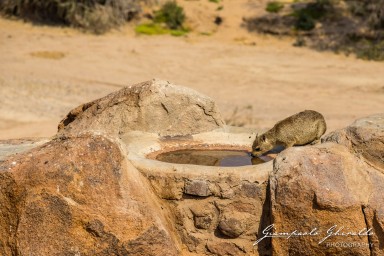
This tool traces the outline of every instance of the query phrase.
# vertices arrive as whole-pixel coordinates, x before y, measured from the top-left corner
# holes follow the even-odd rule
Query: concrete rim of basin
[[[214,130],[214,131],[187,136],[170,138],[166,138],[160,137],[156,134],[136,131],[126,134],[120,139],[124,142],[127,154],[127,158],[136,168],[145,173],[157,174],[175,174],[202,177],[216,177],[226,175],[237,176],[242,180],[255,181],[262,182],[267,181],[269,173],[273,170],[273,161],[268,162],[256,165],[239,166],[233,167],[208,166],[185,164],[166,163],[155,159],[158,154],[181,149],[213,149],[217,150],[221,149],[226,150],[250,150],[250,146],[252,142],[252,138],[250,138],[250,133],[245,130],[240,132],[228,126],[223,129]]]

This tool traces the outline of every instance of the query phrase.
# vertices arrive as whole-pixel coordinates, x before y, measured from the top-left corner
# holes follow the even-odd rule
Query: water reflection
[[[263,163],[268,161],[272,159],[272,158],[265,156],[253,158],[250,155],[250,154],[244,151],[222,150],[180,150],[176,151],[172,151],[163,153],[158,155],[156,159],[160,161],[171,163],[184,164],[200,165],[211,166],[237,166],[254,165]]]

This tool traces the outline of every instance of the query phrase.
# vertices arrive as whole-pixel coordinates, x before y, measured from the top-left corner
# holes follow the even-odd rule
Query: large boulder
[[[380,161],[383,150],[383,127],[383,115],[377,115],[372,117],[359,120],[350,126],[326,137],[324,141],[335,141],[341,144],[329,142],[320,145],[304,147],[296,147],[288,149],[279,154],[274,163],[274,168],[270,178],[271,222],[264,225],[261,230],[269,231],[281,236],[273,238],[271,243],[273,255],[384,255],[384,203],[382,195],[384,194],[384,177],[380,168],[384,162]],[[260,231],[259,238],[267,236]],[[274,224],[273,228],[269,229],[267,224]]]
[[[365,166],[354,158],[344,147],[329,144],[320,146],[286,150],[276,158],[274,169],[270,182],[270,188],[272,208],[271,213],[276,232],[309,232],[316,228],[317,235],[308,235],[300,237],[282,238],[272,238],[273,252],[277,255],[340,255],[346,248],[332,246],[328,243],[349,242],[369,243],[368,236],[362,236],[330,237],[321,244],[321,240],[326,237],[328,229],[336,225],[336,230],[344,226],[343,232],[353,231],[357,232],[366,227],[364,213],[362,207],[367,204],[371,189],[365,184],[370,181]],[[358,247],[349,249],[355,255],[369,255],[369,247]]]
[[[370,165],[372,165],[384,173],[384,114],[378,114],[359,119],[349,126],[343,129],[335,131],[324,137],[323,141],[335,142],[343,145],[349,148],[350,151],[357,155],[361,155]]]
[[[188,88],[174,85],[166,81],[158,80],[153,80],[127,87],[120,90],[100,99],[82,105],[72,110],[59,124],[59,133],[72,134],[78,134],[86,131],[101,132],[116,135],[123,134],[132,130],[156,133],[162,136],[179,136],[195,134],[210,131],[222,127],[224,123],[213,100],[208,97]]]
[[[167,211],[163,209],[152,192],[147,182],[133,166],[126,160],[117,142],[101,136],[86,135],[63,140],[57,139],[22,154],[10,156],[0,164],[0,255],[172,255],[178,255],[180,251],[178,239],[166,219]]]

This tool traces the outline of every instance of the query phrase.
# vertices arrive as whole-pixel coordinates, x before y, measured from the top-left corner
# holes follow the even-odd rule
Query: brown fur
[[[276,123],[274,127],[260,136],[256,136],[252,146],[252,156],[259,156],[271,150],[277,145],[281,145],[287,148],[296,145],[314,144],[318,142],[326,130],[326,123],[323,116],[318,112],[310,110],[305,110]]]

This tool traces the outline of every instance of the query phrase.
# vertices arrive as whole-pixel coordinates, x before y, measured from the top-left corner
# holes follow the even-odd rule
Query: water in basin
[[[201,165],[210,166],[241,166],[257,164],[263,163],[273,159],[267,156],[252,158],[249,153],[244,151],[228,150],[188,150],[183,150],[171,151],[159,154],[156,158],[157,160],[170,163],[185,164]]]

